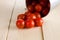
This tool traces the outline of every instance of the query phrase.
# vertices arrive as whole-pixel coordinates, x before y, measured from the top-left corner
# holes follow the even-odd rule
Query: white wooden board
[[[8,32],[8,28],[9,22],[11,15],[14,3],[15,0],[0,0],[0,40],[6,40],[7,32]]]
[[[41,28],[35,28],[24,30],[19,29],[21,30],[19,30],[16,26],[16,22],[17,18],[16,20],[17,16],[21,13],[24,13],[25,9],[25,6],[23,6],[24,2],[24,0],[23,1],[22,3],[22,0],[16,0],[16,5],[14,9],[14,14],[13,12],[12,20],[10,26],[10,28],[8,36],[8,40],[42,40]]]
[[[53,10],[52,9],[48,16],[47,15],[44,19],[43,32],[44,30],[44,39],[47,40],[60,40],[60,5],[56,6]]]

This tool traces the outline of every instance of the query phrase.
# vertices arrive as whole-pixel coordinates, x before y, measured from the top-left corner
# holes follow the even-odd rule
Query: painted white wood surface
[[[24,8],[25,6],[23,6],[23,4],[24,2],[22,3],[22,0],[16,0],[16,5],[14,9],[14,12],[12,17],[12,20],[10,25],[10,30],[9,29],[8,40],[42,40],[41,28],[32,28],[32,29],[25,29],[25,30],[21,30],[21,29],[19,29],[16,27],[16,20],[17,20],[17,17],[19,14],[24,13],[25,10],[25,8]],[[23,0],[23,1],[25,1]]]
[[[47,40],[60,40],[60,5],[57,5],[54,9],[50,11],[50,14],[45,17],[44,20],[43,30],[44,32],[44,39]]]
[[[7,32],[8,32],[8,28],[9,22],[11,15],[14,3],[15,0],[0,0],[0,40],[6,40]]]

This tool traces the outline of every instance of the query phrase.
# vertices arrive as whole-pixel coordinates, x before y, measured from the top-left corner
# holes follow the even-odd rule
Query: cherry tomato
[[[33,6],[37,4],[36,3],[34,0],[32,3]]]
[[[16,21],[16,24],[17,28],[22,29],[23,29],[25,24],[24,21],[25,20],[20,19]]]
[[[24,19],[25,15],[23,14],[19,14],[17,18],[17,20],[20,19]]]
[[[43,23],[43,19],[41,18],[36,18],[35,20],[35,24],[36,26],[40,26],[41,27]]]
[[[47,0],[43,1],[40,1],[40,4],[44,7],[46,7],[47,3],[48,2],[44,2]]]
[[[31,12],[30,11],[26,11],[25,14],[25,16],[27,16],[31,14]]]
[[[36,16],[36,18],[41,18],[41,17],[40,13],[36,12],[34,13]]]
[[[48,8],[47,8],[42,11],[42,12],[45,17],[48,13],[49,11],[49,9]]]
[[[48,8],[50,8],[50,3],[48,3]]]
[[[31,14],[26,16],[27,19],[36,19],[36,15],[32,13]]]
[[[42,10],[42,6],[39,4],[38,3],[35,7],[35,10],[39,12],[43,11]]]
[[[30,12],[33,12],[33,7],[34,6],[30,5],[27,7]]]
[[[39,3],[43,6],[45,6],[44,2],[42,1]]]
[[[33,20],[29,19],[27,19],[25,24],[26,26],[24,27],[29,28],[33,28],[34,26],[35,25]]]

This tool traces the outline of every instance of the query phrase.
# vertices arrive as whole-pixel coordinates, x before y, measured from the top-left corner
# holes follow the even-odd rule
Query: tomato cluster
[[[24,14],[19,14],[17,18],[16,24],[17,28],[21,29],[28,28],[41,27],[42,27],[43,23],[43,21],[42,17],[45,17],[48,13],[50,9],[50,4],[49,0],[26,0],[26,4],[27,8],[28,12],[27,10]]]
[[[19,14],[17,18],[16,25],[19,29],[30,28],[37,27],[41,27],[43,23],[43,19],[42,19],[40,14],[38,12],[32,13],[28,11],[26,12],[24,13],[26,14]]]
[[[40,12],[38,13],[42,16],[40,17],[45,17],[48,13],[50,9],[50,4],[49,0],[26,0],[26,5],[27,9],[31,12]]]

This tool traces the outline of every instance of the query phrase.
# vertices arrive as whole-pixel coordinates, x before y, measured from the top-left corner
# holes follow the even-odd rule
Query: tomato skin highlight
[[[35,21],[35,25],[39,27],[39,26],[42,27],[43,23],[43,19],[41,18],[36,18]]]
[[[36,16],[36,18],[41,18],[41,17],[40,13],[36,12],[34,13]]]
[[[16,21],[16,24],[17,28],[22,29],[23,29],[25,24],[24,21],[25,20],[20,19]]]
[[[31,19],[27,19],[25,24],[26,26],[24,27],[29,28],[33,28],[35,24],[33,20]]]
[[[34,19],[32,20],[36,19],[36,15],[32,13],[31,14],[26,16],[26,19]]]
[[[41,12],[42,10],[42,6],[39,4],[38,3],[35,7],[35,9],[37,12]]]
[[[27,7],[30,12],[34,12],[32,11],[34,10],[32,5],[30,5]]]

